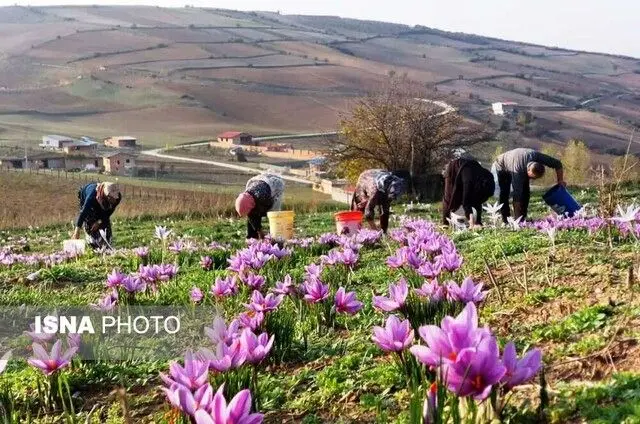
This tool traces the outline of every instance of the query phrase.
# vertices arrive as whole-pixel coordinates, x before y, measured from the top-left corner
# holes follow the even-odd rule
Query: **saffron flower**
[[[114,310],[117,304],[118,300],[118,293],[115,289],[112,292],[107,294],[100,298],[96,304],[89,305],[95,310],[105,312],[109,312]]]
[[[389,297],[379,296],[373,296],[373,306],[377,309],[387,312],[391,312],[399,309],[403,307],[409,292],[406,280],[402,278],[395,284],[391,284],[389,287]]]
[[[338,256],[340,262],[346,266],[350,268],[351,268],[356,265],[359,259],[359,255],[353,250],[351,249],[344,249],[342,253]]]
[[[424,402],[423,409],[423,424],[433,424],[436,422],[437,412],[437,385],[434,381],[431,385],[427,393],[427,396]]]
[[[529,350],[520,360],[517,357],[515,346],[513,342],[509,342],[505,347],[503,353],[502,362],[506,368],[506,372],[501,381],[507,391],[514,387],[525,383],[531,380],[538,372],[542,365],[542,352],[538,349]]]
[[[107,280],[106,285],[109,288],[116,288],[122,285],[123,281],[126,277],[126,275],[122,273],[121,273],[116,269],[114,268],[111,273],[107,276]]]
[[[155,229],[155,237],[160,240],[165,241],[166,241],[171,234],[173,230],[169,230],[165,227],[161,226],[156,226]]]
[[[131,293],[144,292],[147,286],[144,278],[127,276],[122,283],[122,287],[126,292]]]
[[[30,328],[31,330],[32,331],[28,332],[25,331],[25,333],[32,341],[32,342],[40,344],[45,344],[50,342],[55,338],[55,334],[41,333],[36,333],[34,324],[30,324]]]
[[[447,283],[447,290],[449,297],[452,301],[457,301],[465,303],[472,302],[477,304],[481,302],[485,299],[488,292],[486,291],[482,291],[483,285],[482,283],[475,284],[471,278],[467,276],[459,287],[455,282],[451,281]]]
[[[303,283],[302,287],[304,294],[304,299],[309,303],[319,303],[323,301],[329,297],[329,289],[328,285],[323,284],[319,279],[312,279]]]
[[[215,282],[212,286],[210,291],[213,296],[220,297],[234,295],[238,290],[237,286],[236,277],[227,276],[227,277],[223,279],[219,277],[216,278]]]
[[[252,364],[258,364],[264,360],[272,348],[275,336],[271,336],[270,339],[266,332],[262,333],[258,336],[249,328],[245,328],[241,334],[240,341],[246,354],[246,361]]]
[[[252,311],[251,309],[250,311],[244,312],[238,315],[238,321],[240,325],[244,328],[248,328],[254,331],[259,328],[262,324],[264,320],[264,313]]]
[[[373,327],[373,334],[372,339],[383,351],[390,352],[400,352],[408,348],[412,343],[414,339],[413,331],[408,320],[401,321],[394,315],[390,315],[387,319],[384,328],[377,326]]]
[[[197,287],[193,287],[190,293],[190,300],[194,303],[198,303],[202,300],[204,296],[201,290]]]
[[[175,383],[170,389],[162,388],[169,402],[175,407],[187,414],[193,417],[198,410],[203,410],[209,412],[212,410],[213,390],[210,384],[205,384],[193,392],[185,387]]]
[[[176,361],[171,362],[169,369],[169,376],[161,372],[160,376],[167,386],[171,387],[175,384],[183,386],[193,392],[197,390],[208,382],[208,369],[209,365],[207,361],[196,359],[191,351],[187,351],[185,355],[184,366],[182,366]]]
[[[263,421],[263,415],[258,413],[250,413],[252,400],[249,390],[243,390],[236,394],[228,405],[224,396],[224,384],[222,384],[216,393],[212,402],[211,409],[211,413],[204,409],[197,410],[194,417],[196,424],[261,424]]]
[[[231,344],[230,343],[239,336],[240,321],[236,320],[232,321],[227,328],[225,320],[222,317],[218,316],[213,321],[212,327],[205,327],[204,332],[214,345],[221,343]]]
[[[307,279],[319,279],[322,273],[322,265],[318,265],[313,263],[312,264],[305,266],[305,271],[304,278]]]
[[[199,356],[205,361],[209,363],[209,369],[218,372],[225,372],[239,367],[245,362],[247,355],[242,343],[239,339],[235,339],[230,344],[222,343],[217,344],[214,351],[204,348],[200,349]]]
[[[134,250],[135,255],[142,259],[145,258],[147,258],[149,254],[149,248],[147,247],[140,247],[132,249]]]
[[[212,269],[213,265],[213,261],[211,257],[207,256],[202,256],[200,262],[200,264],[203,270],[208,271],[210,271]]]
[[[241,273],[240,278],[249,288],[255,290],[259,290],[263,287],[266,282],[265,277],[260,275],[250,273],[243,276]]]
[[[506,372],[506,368],[499,359],[499,352],[496,340],[492,335],[481,339],[475,348],[467,349],[462,350],[456,360],[446,366],[446,382],[448,389],[461,397],[472,396],[477,400],[485,400],[490,393],[493,385],[497,384],[502,379]]]
[[[275,287],[271,291],[276,294],[289,295],[293,294],[295,292],[295,288],[290,275],[286,274],[282,282],[276,282]]]
[[[455,271],[461,267],[463,260],[461,256],[454,250],[451,252],[444,252],[436,258],[436,262],[438,263],[439,267],[447,271],[451,272]]]
[[[636,217],[640,211],[640,207],[638,207],[632,203],[631,205],[627,206],[626,210],[619,206],[617,207],[617,211],[618,215],[612,219],[619,223],[630,223],[636,221]]]
[[[419,288],[413,290],[418,296],[429,299],[432,302],[439,302],[445,299],[446,293],[444,287],[439,284],[437,280],[432,280],[430,283],[426,282]]]
[[[32,366],[41,370],[44,374],[48,376],[69,365],[71,359],[78,349],[77,347],[72,347],[62,353],[62,345],[60,340],[57,340],[53,346],[49,354],[40,344],[36,343],[32,345],[34,356],[28,359],[28,363]]]
[[[473,302],[469,302],[460,314],[455,318],[448,316],[443,319],[440,327],[432,325],[423,326],[419,327],[419,335],[426,345],[418,345],[411,347],[411,353],[423,364],[434,367],[455,362],[462,351],[469,349],[475,349],[482,339],[491,337],[490,331],[486,328],[478,328],[478,321],[477,310]]]
[[[416,271],[420,276],[427,278],[435,278],[439,276],[442,271],[442,265],[439,261],[434,263],[429,262],[427,261],[422,264]]]
[[[275,295],[272,293],[270,293],[265,296],[260,292],[256,290],[252,294],[250,304],[244,304],[245,307],[256,312],[267,312],[271,311],[276,310],[281,303],[284,298],[284,295]]]
[[[363,303],[357,300],[355,292],[350,292],[346,293],[344,288],[340,287],[336,292],[334,304],[337,312],[352,315],[356,314],[363,307]]]

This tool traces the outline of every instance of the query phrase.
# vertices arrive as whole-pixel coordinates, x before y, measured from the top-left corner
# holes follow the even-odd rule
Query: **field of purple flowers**
[[[6,422],[173,423],[352,423],[444,423],[637,422],[640,418],[639,302],[636,298],[640,227],[637,207],[622,207],[615,218],[604,219],[589,211],[572,219],[545,218],[525,223],[512,221],[505,227],[497,224],[495,205],[486,205],[488,226],[478,231],[439,227],[419,212],[396,217],[388,237],[368,229],[350,237],[333,235],[331,214],[310,214],[297,219],[298,238],[284,243],[273,240],[245,243],[240,221],[118,221],[114,250],[77,256],[55,252],[65,235],[59,227],[0,233],[0,307],[23,311],[36,306],[58,311],[67,307],[85,308],[106,317],[135,307],[180,307],[203,321],[197,335],[185,339],[168,358],[153,356],[143,349],[117,360],[86,356],[97,351],[95,340],[82,334],[48,335],[27,326],[18,338],[0,333],[0,417]]]

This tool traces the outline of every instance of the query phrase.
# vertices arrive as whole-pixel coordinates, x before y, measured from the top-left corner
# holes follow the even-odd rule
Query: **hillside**
[[[119,133],[136,134],[145,145],[160,145],[210,138],[219,131],[235,128],[262,134],[333,130],[338,116],[353,100],[375,88],[392,69],[423,83],[432,96],[445,96],[466,115],[499,126],[504,124],[490,114],[490,103],[509,100],[531,110],[536,119],[526,127],[527,138],[561,143],[573,136],[584,138],[590,146],[609,153],[621,152],[626,147],[630,125],[640,125],[640,63],[638,59],[549,48],[420,27],[328,17],[282,15],[268,12],[238,12],[216,9],[140,7],[0,7],[0,143],[11,144],[38,140],[43,133],[63,133],[101,137]],[[516,128],[515,119],[508,126]]]

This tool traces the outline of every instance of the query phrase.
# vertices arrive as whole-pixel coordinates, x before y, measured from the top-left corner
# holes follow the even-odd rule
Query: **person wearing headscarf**
[[[90,245],[95,248],[111,244],[112,235],[111,216],[120,202],[122,198],[118,184],[108,182],[101,183],[88,183],[79,190],[78,195],[80,210],[77,218],[75,222],[75,228],[72,238],[79,239],[81,229],[84,228]]]
[[[371,169],[362,172],[358,179],[351,204],[351,210],[363,212],[365,218],[369,225],[373,229],[377,229],[374,219],[376,206],[379,210],[380,218],[380,227],[386,234],[388,227],[391,202],[400,197],[407,190],[407,180],[402,172],[391,172],[380,169]]]
[[[552,168],[556,171],[557,184],[565,186],[563,166],[560,160],[529,148],[518,148],[506,152],[497,157],[493,165],[493,169],[497,175],[498,183],[500,190],[500,203],[502,203],[502,216],[505,223],[511,214],[509,203],[510,192],[513,187],[513,206],[515,218],[527,219],[530,196],[530,180],[543,177],[545,173],[545,166]]]
[[[247,238],[257,238],[261,239],[265,236],[262,230],[262,219],[267,216],[267,212],[272,211],[280,211],[282,204],[282,200],[285,186],[284,181],[280,176],[268,173],[264,173],[251,178],[246,185],[245,191],[238,196],[235,202],[235,209],[240,217],[247,217]]]
[[[447,225],[451,213],[463,207],[465,218],[469,220],[470,227],[481,226],[482,205],[494,194],[495,184],[492,173],[486,169],[472,156],[466,152],[459,152],[454,152],[453,158],[447,165],[444,172],[445,189],[442,210],[442,224]]]

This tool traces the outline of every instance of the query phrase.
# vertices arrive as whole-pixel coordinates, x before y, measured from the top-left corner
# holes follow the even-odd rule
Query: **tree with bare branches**
[[[404,76],[391,75],[387,79],[382,90],[358,101],[348,114],[342,116],[339,125],[340,136],[332,144],[333,159],[338,164],[338,171],[351,180],[355,180],[362,170],[370,168],[384,168],[390,170],[407,170],[413,176],[433,173],[442,164],[452,149],[488,140],[493,134],[483,126],[465,121],[456,111],[444,106],[446,104],[428,99],[421,87]]]

